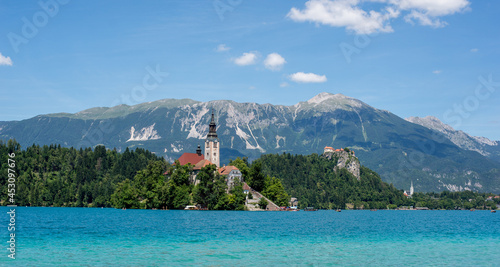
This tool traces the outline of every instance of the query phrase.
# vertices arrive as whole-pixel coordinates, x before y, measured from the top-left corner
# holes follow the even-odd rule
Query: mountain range
[[[185,152],[195,152],[197,146],[204,143],[212,110],[215,114],[218,135],[221,143],[221,164],[237,157],[247,156],[251,161],[264,153],[321,154],[325,146],[340,148],[348,147],[355,152],[361,163],[379,173],[385,182],[393,183],[397,188],[408,190],[412,181],[416,191],[468,190],[500,193],[500,142],[472,136],[460,131],[456,131],[433,117],[403,119],[388,111],[377,109],[359,100],[340,94],[321,93],[310,99],[291,106],[250,103],[239,103],[228,100],[201,102],[189,99],[167,99],[130,106],[126,105],[93,108],[72,114],[67,113],[47,114],[20,121],[0,122],[0,139],[14,138],[24,147],[34,144],[60,144],[64,146],[83,147],[101,145],[123,151],[127,148],[143,147],[172,161]]]
[[[500,161],[500,141],[493,141],[487,138],[483,137],[472,136],[460,130],[455,130],[450,126],[442,122],[437,118],[432,116],[428,116],[423,118],[416,117],[412,117],[406,118],[406,120],[416,124],[418,124],[430,129],[434,130],[446,136],[447,140],[448,139],[458,146],[464,149],[468,150],[475,151],[481,154],[497,161]]]

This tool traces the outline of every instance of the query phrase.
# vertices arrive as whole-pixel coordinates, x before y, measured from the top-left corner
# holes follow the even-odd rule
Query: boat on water
[[[198,210],[199,208],[197,206],[189,205],[185,207],[184,210]]]
[[[496,210],[491,210],[491,213],[496,213]]]
[[[337,209],[336,212],[341,212],[341,209]]]
[[[293,207],[281,207],[279,208],[283,211],[297,211],[301,210],[299,209],[295,206],[291,206]]]

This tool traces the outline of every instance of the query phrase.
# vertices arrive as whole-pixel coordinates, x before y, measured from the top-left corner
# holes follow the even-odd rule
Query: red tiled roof
[[[246,182],[244,182],[243,185],[243,190],[246,190],[244,191],[249,190],[250,190],[250,188]]]
[[[333,150],[333,147],[324,146],[326,147],[323,149],[326,149],[324,150],[329,149]]]
[[[196,153],[185,153],[181,155],[178,160],[179,160],[180,165],[185,165],[189,163],[193,164],[191,165],[195,165],[199,162],[204,159],[204,157],[203,155],[199,155]]]
[[[233,166],[225,166],[218,169],[219,174],[224,175],[229,175],[229,173],[233,170],[240,170],[237,167]]]
[[[203,159],[194,165],[196,166],[192,169],[195,170],[202,170],[200,169],[211,164],[213,164],[213,163],[206,159]]]

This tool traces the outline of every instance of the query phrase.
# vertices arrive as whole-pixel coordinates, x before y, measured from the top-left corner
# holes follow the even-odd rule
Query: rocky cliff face
[[[221,146],[221,164],[227,164],[230,159],[247,156],[251,160],[257,158],[263,153],[284,153],[303,154],[322,153],[325,146],[351,148],[366,166],[379,173],[384,181],[392,183],[399,188],[408,188],[413,179],[416,191],[439,191],[469,186],[473,190],[500,192],[500,174],[494,170],[500,170],[500,162],[495,162],[477,153],[462,149],[436,131],[407,121],[387,111],[376,109],[359,100],[339,94],[322,93],[310,99],[291,106],[237,102],[226,100],[203,102],[186,99],[167,99],[130,106],[122,105],[109,108],[94,108],[73,114],[66,113],[42,115],[22,121],[0,122],[0,139],[15,138],[24,148],[33,144],[59,144],[70,147],[92,147],[99,144],[122,151],[139,147],[147,149],[172,161],[185,152],[194,153],[198,145],[203,145],[211,117],[211,110],[214,109]]]
[[[347,169],[350,173],[354,175],[359,181],[360,179],[360,168],[361,166],[358,158],[353,155],[355,154],[351,151],[349,152],[342,150],[341,151],[325,152],[323,156],[331,160],[337,161],[337,165],[334,167],[334,171],[338,172],[337,171],[343,168]]]

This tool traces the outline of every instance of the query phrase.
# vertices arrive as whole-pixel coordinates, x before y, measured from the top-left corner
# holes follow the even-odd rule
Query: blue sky
[[[500,22],[500,0],[442,0],[438,1],[416,0],[370,0],[253,1],[245,0],[174,1],[97,1],[41,0],[45,7],[36,1],[0,1],[0,121],[28,119],[39,114],[63,112],[74,113],[91,107],[138,103],[168,98],[189,98],[202,101],[225,99],[237,101],[291,105],[311,98],[321,92],[340,93],[359,99],[376,108],[388,110],[401,117],[433,115],[456,128],[474,135],[500,140]]]

